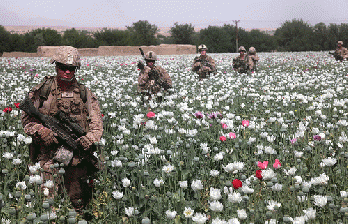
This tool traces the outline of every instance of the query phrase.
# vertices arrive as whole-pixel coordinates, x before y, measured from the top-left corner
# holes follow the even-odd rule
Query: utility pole
[[[234,21],[236,25],[235,24],[236,28],[236,51],[238,54],[238,22],[239,24],[240,20],[234,20]]]

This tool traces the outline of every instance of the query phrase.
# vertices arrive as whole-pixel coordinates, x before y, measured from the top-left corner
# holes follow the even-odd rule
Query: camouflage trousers
[[[65,173],[63,174],[58,174],[59,168],[54,168],[54,162],[51,160],[47,161],[40,161],[41,168],[43,169],[42,175],[43,183],[45,183],[49,180],[53,181],[54,185],[52,188],[49,188],[49,194],[46,196],[49,198],[54,198],[59,194],[63,193],[65,188],[68,195],[73,206],[77,212],[81,213],[82,211],[88,204],[92,198],[92,193],[93,187],[87,182],[89,169],[90,168],[86,162],[82,162],[75,166],[68,166],[64,167]],[[41,187],[45,188],[45,184]]]

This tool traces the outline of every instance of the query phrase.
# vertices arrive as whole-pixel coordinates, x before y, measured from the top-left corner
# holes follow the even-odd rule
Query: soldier
[[[54,198],[59,190],[63,194],[63,188],[65,188],[75,210],[82,215],[86,206],[92,198],[92,188],[87,179],[98,170],[98,162],[96,157],[92,154],[95,149],[94,143],[100,141],[103,131],[103,123],[98,100],[96,96],[85,86],[77,82],[75,77],[75,73],[81,66],[80,58],[77,49],[70,46],[63,46],[58,48],[56,53],[51,60],[51,64],[55,63],[56,76],[46,76],[43,82],[35,87],[29,92],[28,96],[38,110],[44,115],[53,116],[60,110],[67,116],[71,118],[85,130],[86,135],[78,138],[76,142],[83,148],[84,152],[91,156],[79,156],[82,154],[75,152],[71,152],[63,147],[59,142],[57,138],[57,134],[50,129],[44,126],[36,119],[23,111],[21,118],[25,133],[33,137],[33,141],[30,147],[30,157],[33,163],[39,162],[43,171],[42,173],[43,183],[55,183],[54,187],[49,189],[48,198]],[[64,182],[59,178],[58,170],[61,169],[56,164],[62,164],[63,160],[65,173],[63,174]],[[70,160],[64,160],[64,156],[71,155]]]
[[[248,56],[246,54],[246,48],[245,50],[244,46],[240,46],[239,49],[240,55],[233,59],[233,68],[239,72],[240,73],[246,73],[248,70]]]
[[[208,50],[206,46],[202,44],[198,48],[200,54],[201,55],[194,58],[194,62],[192,67],[192,71],[196,72],[199,76],[199,80],[201,80],[205,78],[208,78],[212,72],[213,73],[216,74],[216,69],[215,62],[210,56],[206,55],[206,51]]]
[[[254,47],[250,47],[249,49],[248,56],[248,60],[247,58],[248,64],[248,69],[252,72],[254,72],[256,70],[256,66],[259,59],[258,55],[256,53],[256,49]]]
[[[337,43],[337,47],[334,53],[333,54],[336,60],[338,60],[342,61],[346,59],[347,59],[348,55],[348,51],[346,47],[345,49],[343,46],[343,41],[338,41]]]
[[[138,67],[141,69],[138,79],[138,92],[139,92],[144,95],[142,96],[148,96],[150,100],[153,94],[155,95],[160,92],[162,88],[166,91],[170,88],[172,87],[172,81],[167,71],[160,66],[156,66],[155,63],[157,59],[157,55],[152,51],[148,51],[145,55],[146,66],[142,65]],[[161,101],[162,97],[159,97],[158,100]]]

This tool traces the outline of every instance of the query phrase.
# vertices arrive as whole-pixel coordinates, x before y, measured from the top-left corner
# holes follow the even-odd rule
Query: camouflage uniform
[[[215,61],[209,56],[207,55],[203,56],[201,55],[196,57],[195,56],[192,68],[192,71],[196,72],[199,76],[199,79],[207,78],[209,77],[211,73],[216,73],[216,71],[215,66],[216,68]],[[204,66],[208,67],[208,69],[205,69]]]
[[[167,90],[172,87],[172,81],[169,75],[166,70],[159,66],[155,66],[151,69],[150,67],[146,66],[145,67],[140,73],[138,79],[138,91],[144,93],[152,94],[156,94],[160,92],[161,88],[164,88],[164,90]],[[151,84],[151,80],[154,80],[154,84],[152,86]]]
[[[348,57],[348,52],[347,48],[346,48],[342,46],[343,44],[343,42],[342,41],[338,41],[338,42],[341,46],[342,47],[337,47],[334,53],[335,59],[338,60],[342,61],[347,59]]]
[[[167,71],[160,66],[155,66],[154,64],[157,59],[157,55],[154,52],[150,51],[146,54],[145,59],[147,63],[151,62],[153,63],[153,67],[147,66],[143,66],[145,65],[140,66],[141,70],[138,78],[138,92],[142,93],[144,95],[151,97],[152,94],[156,94],[161,91],[161,87],[162,88],[166,91],[170,88],[172,87],[172,81]]]
[[[56,162],[54,158],[59,147],[58,140],[48,144],[41,135],[42,130],[49,129],[45,127],[33,117],[29,116],[27,113],[23,112],[21,118],[24,130],[28,135],[33,137],[33,142],[30,146],[30,157],[33,163],[39,162],[43,171],[42,175],[44,182],[50,180],[56,183],[54,188],[50,190],[50,197],[55,197],[60,190],[65,187],[72,203],[75,209],[80,212],[88,203],[92,196],[92,189],[87,182],[87,177],[98,170],[98,161],[92,154],[95,149],[91,144],[100,141],[103,131],[103,126],[99,103],[96,96],[86,87],[78,83],[74,77],[70,85],[66,88],[62,89],[59,84],[56,76],[46,76],[44,82],[36,86],[29,92],[28,96],[32,101],[34,105],[42,114],[51,116],[56,114],[59,109],[67,115],[74,119],[84,129],[87,134],[79,139],[79,143],[84,146],[90,156],[81,156],[75,152],[69,164],[64,167],[65,173],[63,176],[64,180],[64,186],[62,180],[56,177],[59,167],[51,166]],[[72,47],[62,47],[55,56],[56,60],[52,60],[52,62],[62,62],[65,64],[73,64],[68,62],[76,61],[77,52],[71,52]],[[67,51],[71,53],[65,61],[58,58],[65,56],[64,51]],[[47,96],[42,95],[48,88]],[[79,63],[76,67],[80,67]],[[83,99],[82,95],[86,97]],[[84,139],[85,143],[81,140]]]
[[[256,70],[256,66],[259,59],[258,55],[256,53],[256,49],[254,47],[250,47],[249,50],[247,61],[248,61],[248,69],[253,72],[254,71]]]
[[[239,56],[237,56],[237,57],[233,59],[233,68],[237,70],[240,73],[246,73],[248,70],[248,58],[245,54],[244,59],[240,59],[242,58]]]
[[[194,58],[194,61],[192,67],[192,71],[197,73],[199,75],[199,79],[201,80],[205,78],[208,78],[212,72],[213,73],[216,74],[216,67],[215,62],[210,56],[206,55],[206,51],[209,49],[203,44],[202,43],[199,47],[198,45],[198,49],[201,55]],[[202,52],[204,51],[205,53]]]

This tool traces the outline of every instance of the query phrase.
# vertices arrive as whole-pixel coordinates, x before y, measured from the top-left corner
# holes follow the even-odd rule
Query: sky
[[[101,0],[97,1],[87,0],[9,0],[0,0],[0,25],[32,25],[55,26],[86,27],[123,27],[130,26],[134,23],[140,20],[145,20],[160,27],[172,27],[176,22],[179,24],[191,24],[195,27],[204,28],[208,26],[221,26],[225,24],[231,24],[236,25],[234,21],[239,20],[238,26],[247,29],[275,29],[279,27],[286,21],[294,19],[300,19],[312,25],[322,22],[326,24],[334,23],[339,24],[344,23],[348,23],[348,0],[246,0],[230,1],[213,0],[204,1],[178,0],[174,1],[152,0],[146,0],[142,1],[132,0],[127,1],[119,0]]]

